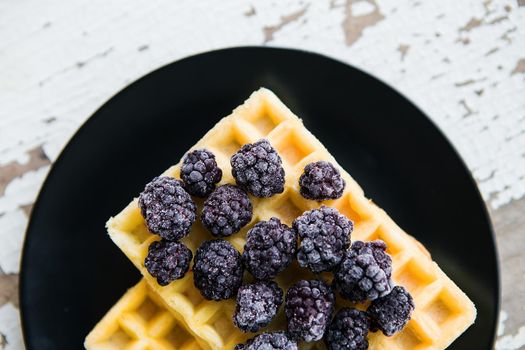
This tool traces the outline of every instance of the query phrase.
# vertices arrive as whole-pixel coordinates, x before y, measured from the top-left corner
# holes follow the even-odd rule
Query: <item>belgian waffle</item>
[[[260,89],[252,94],[246,102],[216,124],[192,149],[205,148],[215,153],[218,165],[223,171],[223,177],[220,184],[235,182],[231,175],[230,156],[244,144],[254,142],[262,138],[267,138],[281,156],[286,174],[284,193],[263,199],[251,197],[254,209],[253,220],[238,233],[226,238],[242,253],[247,230],[260,220],[267,220],[274,216],[289,224],[304,211],[319,207],[320,203],[303,198],[299,193],[298,180],[306,164],[320,160],[329,161],[339,168],[346,185],[343,196],[336,200],[323,201],[325,205],[335,207],[355,223],[352,240],[367,240],[381,239],[388,244],[388,252],[393,258],[393,281],[407,288],[414,298],[416,307],[411,320],[404,329],[393,337],[387,337],[379,332],[369,334],[370,350],[434,349],[444,349],[473,323],[476,316],[476,309],[469,299],[432,260],[430,255],[419,242],[399,228],[387,214],[364,196],[363,191],[347,172],[342,169],[322,144],[303,125],[301,120],[296,116],[268,89]],[[244,341],[248,336],[234,327],[231,320],[234,308],[234,301],[230,300],[219,302],[205,300],[194,286],[192,272],[165,287],[160,287],[144,268],[143,262],[150,243],[160,238],[148,231],[135,199],[124,210],[108,221],[107,226],[111,238],[141,272],[149,286],[167,306],[177,319],[182,320],[188,330],[198,338],[200,343],[212,349],[230,349],[236,344]],[[298,279],[312,277],[305,269],[298,269],[295,263],[276,278],[284,289]],[[212,238],[197,220],[188,236],[183,241],[193,252],[203,240]],[[180,163],[169,168],[163,175],[180,178]],[[284,328],[284,319],[281,311],[278,320],[272,323],[278,328]],[[304,343],[300,348],[310,348],[318,345]],[[338,297],[339,306],[345,303]]]
[[[196,338],[187,328],[184,322],[175,318],[174,314],[170,312],[158,295],[148,287],[147,282],[143,280],[132,288],[118,301],[89,334],[85,341],[85,348],[89,350],[190,350],[203,350],[207,347],[201,347]]]

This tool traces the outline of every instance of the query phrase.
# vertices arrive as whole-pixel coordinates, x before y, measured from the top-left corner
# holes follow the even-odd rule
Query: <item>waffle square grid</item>
[[[101,350],[200,350],[206,349],[198,345],[197,338],[190,333],[183,322],[175,318],[156,293],[149,288],[146,281],[142,280],[125,294],[110,310],[86,338],[85,345],[86,349]]]
[[[247,230],[260,220],[267,220],[275,215],[288,225],[304,211],[320,207],[319,203],[303,198],[299,193],[298,180],[306,164],[320,160],[330,161],[340,169],[346,185],[343,196],[336,200],[323,201],[324,205],[336,207],[339,211],[354,221],[355,227],[351,240],[366,240],[381,239],[386,242],[393,259],[393,278],[396,283],[405,286],[413,296],[416,307],[411,320],[405,329],[392,337],[387,337],[378,332],[369,334],[370,350],[444,349],[474,322],[476,311],[472,302],[440,269],[421,244],[397,226],[387,214],[364,196],[363,191],[347,172],[342,169],[319,141],[303,126],[302,122],[269,90],[262,88],[252,94],[246,102],[220,121],[191,149],[206,148],[215,154],[218,165],[224,171],[220,184],[235,183],[231,174],[230,157],[244,144],[254,142],[262,138],[268,139],[281,156],[286,175],[285,192],[270,198],[262,199],[250,196],[254,209],[253,220],[238,233],[226,238],[242,253]],[[234,327],[231,321],[234,308],[234,300],[217,302],[205,300],[194,286],[191,271],[182,279],[161,288],[143,266],[149,243],[160,238],[148,231],[135,199],[124,210],[108,221],[107,226],[110,237],[142,273],[152,294],[156,294],[175,317],[183,322],[186,328],[204,349],[230,349],[253,335],[244,334]],[[300,278],[314,278],[306,269],[299,269],[295,263],[277,277],[278,283],[285,289]],[[202,241],[213,238],[197,220],[188,237],[182,240],[194,252]],[[168,169],[163,175],[180,178],[180,163]],[[284,329],[284,319],[282,309],[276,321],[272,322],[272,327]],[[301,343],[300,348],[308,349],[319,346],[313,344]],[[338,307],[348,303],[338,298]],[[202,209],[202,200],[196,200],[198,207]]]

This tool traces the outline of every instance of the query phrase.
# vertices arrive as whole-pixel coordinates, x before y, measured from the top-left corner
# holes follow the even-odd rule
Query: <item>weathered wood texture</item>
[[[217,48],[240,45],[271,45],[301,48],[320,52],[352,64],[379,77],[404,93],[426,112],[445,133],[459,150],[478,182],[480,189],[492,212],[499,244],[503,278],[503,308],[497,350],[525,349],[525,261],[522,252],[525,248],[523,229],[525,220],[525,177],[525,2],[521,0],[451,0],[433,1],[411,0],[366,0],[208,1],[110,1],[100,0],[48,1],[0,1],[0,162],[0,349],[22,349],[17,306],[18,261],[28,214],[41,183],[60,150],[78,127],[105,101],[133,80],[162,65],[191,54]]]

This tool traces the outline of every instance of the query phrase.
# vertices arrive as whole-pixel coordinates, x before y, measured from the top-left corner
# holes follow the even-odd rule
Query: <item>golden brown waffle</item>
[[[88,350],[196,350],[207,349],[200,346],[196,338],[188,331],[184,322],[177,320],[164,304],[157,294],[149,288],[146,281],[143,280],[127,292],[111,309],[89,334],[86,338],[84,346]]]
[[[227,239],[242,253],[247,230],[259,220],[266,220],[275,215],[288,225],[302,212],[321,206],[317,202],[304,199],[298,192],[298,180],[306,164],[320,160],[327,160],[339,167],[346,184],[345,192],[341,198],[322,203],[334,207],[356,223],[351,240],[368,240],[381,239],[386,242],[393,259],[394,281],[408,289],[414,298],[416,306],[412,319],[403,331],[390,338],[379,333],[370,333],[370,350],[431,349],[444,349],[473,323],[476,313],[473,303],[440,269],[421,244],[398,227],[384,212],[365,197],[363,191],[350,175],[343,170],[320,142],[303,126],[302,122],[270,90],[260,89],[252,94],[246,102],[224,118],[201,139],[192,149],[207,148],[216,155],[218,165],[223,171],[222,184],[235,182],[231,175],[230,156],[244,144],[254,142],[262,138],[268,139],[281,155],[286,174],[285,192],[265,199],[251,197],[254,209],[253,219],[244,229]],[[144,268],[143,263],[149,244],[159,237],[148,232],[135,199],[121,212],[107,223],[109,234],[113,240],[142,273],[150,288],[155,291],[177,317],[185,322],[186,327],[211,349],[230,349],[248,337],[233,326],[231,319],[234,308],[234,300],[218,302],[205,300],[194,286],[191,271],[184,278],[161,288]],[[183,241],[193,252],[203,240],[212,238],[197,220],[188,236]],[[283,289],[302,277],[313,277],[304,269],[298,269],[295,263],[277,278]],[[163,176],[179,177],[179,164],[167,169]],[[282,309],[274,326],[284,328]],[[301,344],[301,348],[312,348],[313,344]],[[338,298],[339,305],[344,303]]]

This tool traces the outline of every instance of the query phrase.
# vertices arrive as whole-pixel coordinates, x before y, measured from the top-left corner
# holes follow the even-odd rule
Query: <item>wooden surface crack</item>
[[[301,9],[286,15],[281,16],[279,24],[268,26],[263,27],[264,39],[263,43],[267,43],[274,40],[274,35],[283,28],[288,25],[298,20],[303,16],[304,16],[308,8],[308,4]]]
[[[19,278],[18,274],[9,274],[5,275],[0,275],[0,307],[1,307],[10,301],[14,306],[18,307],[19,303],[18,294]]]

